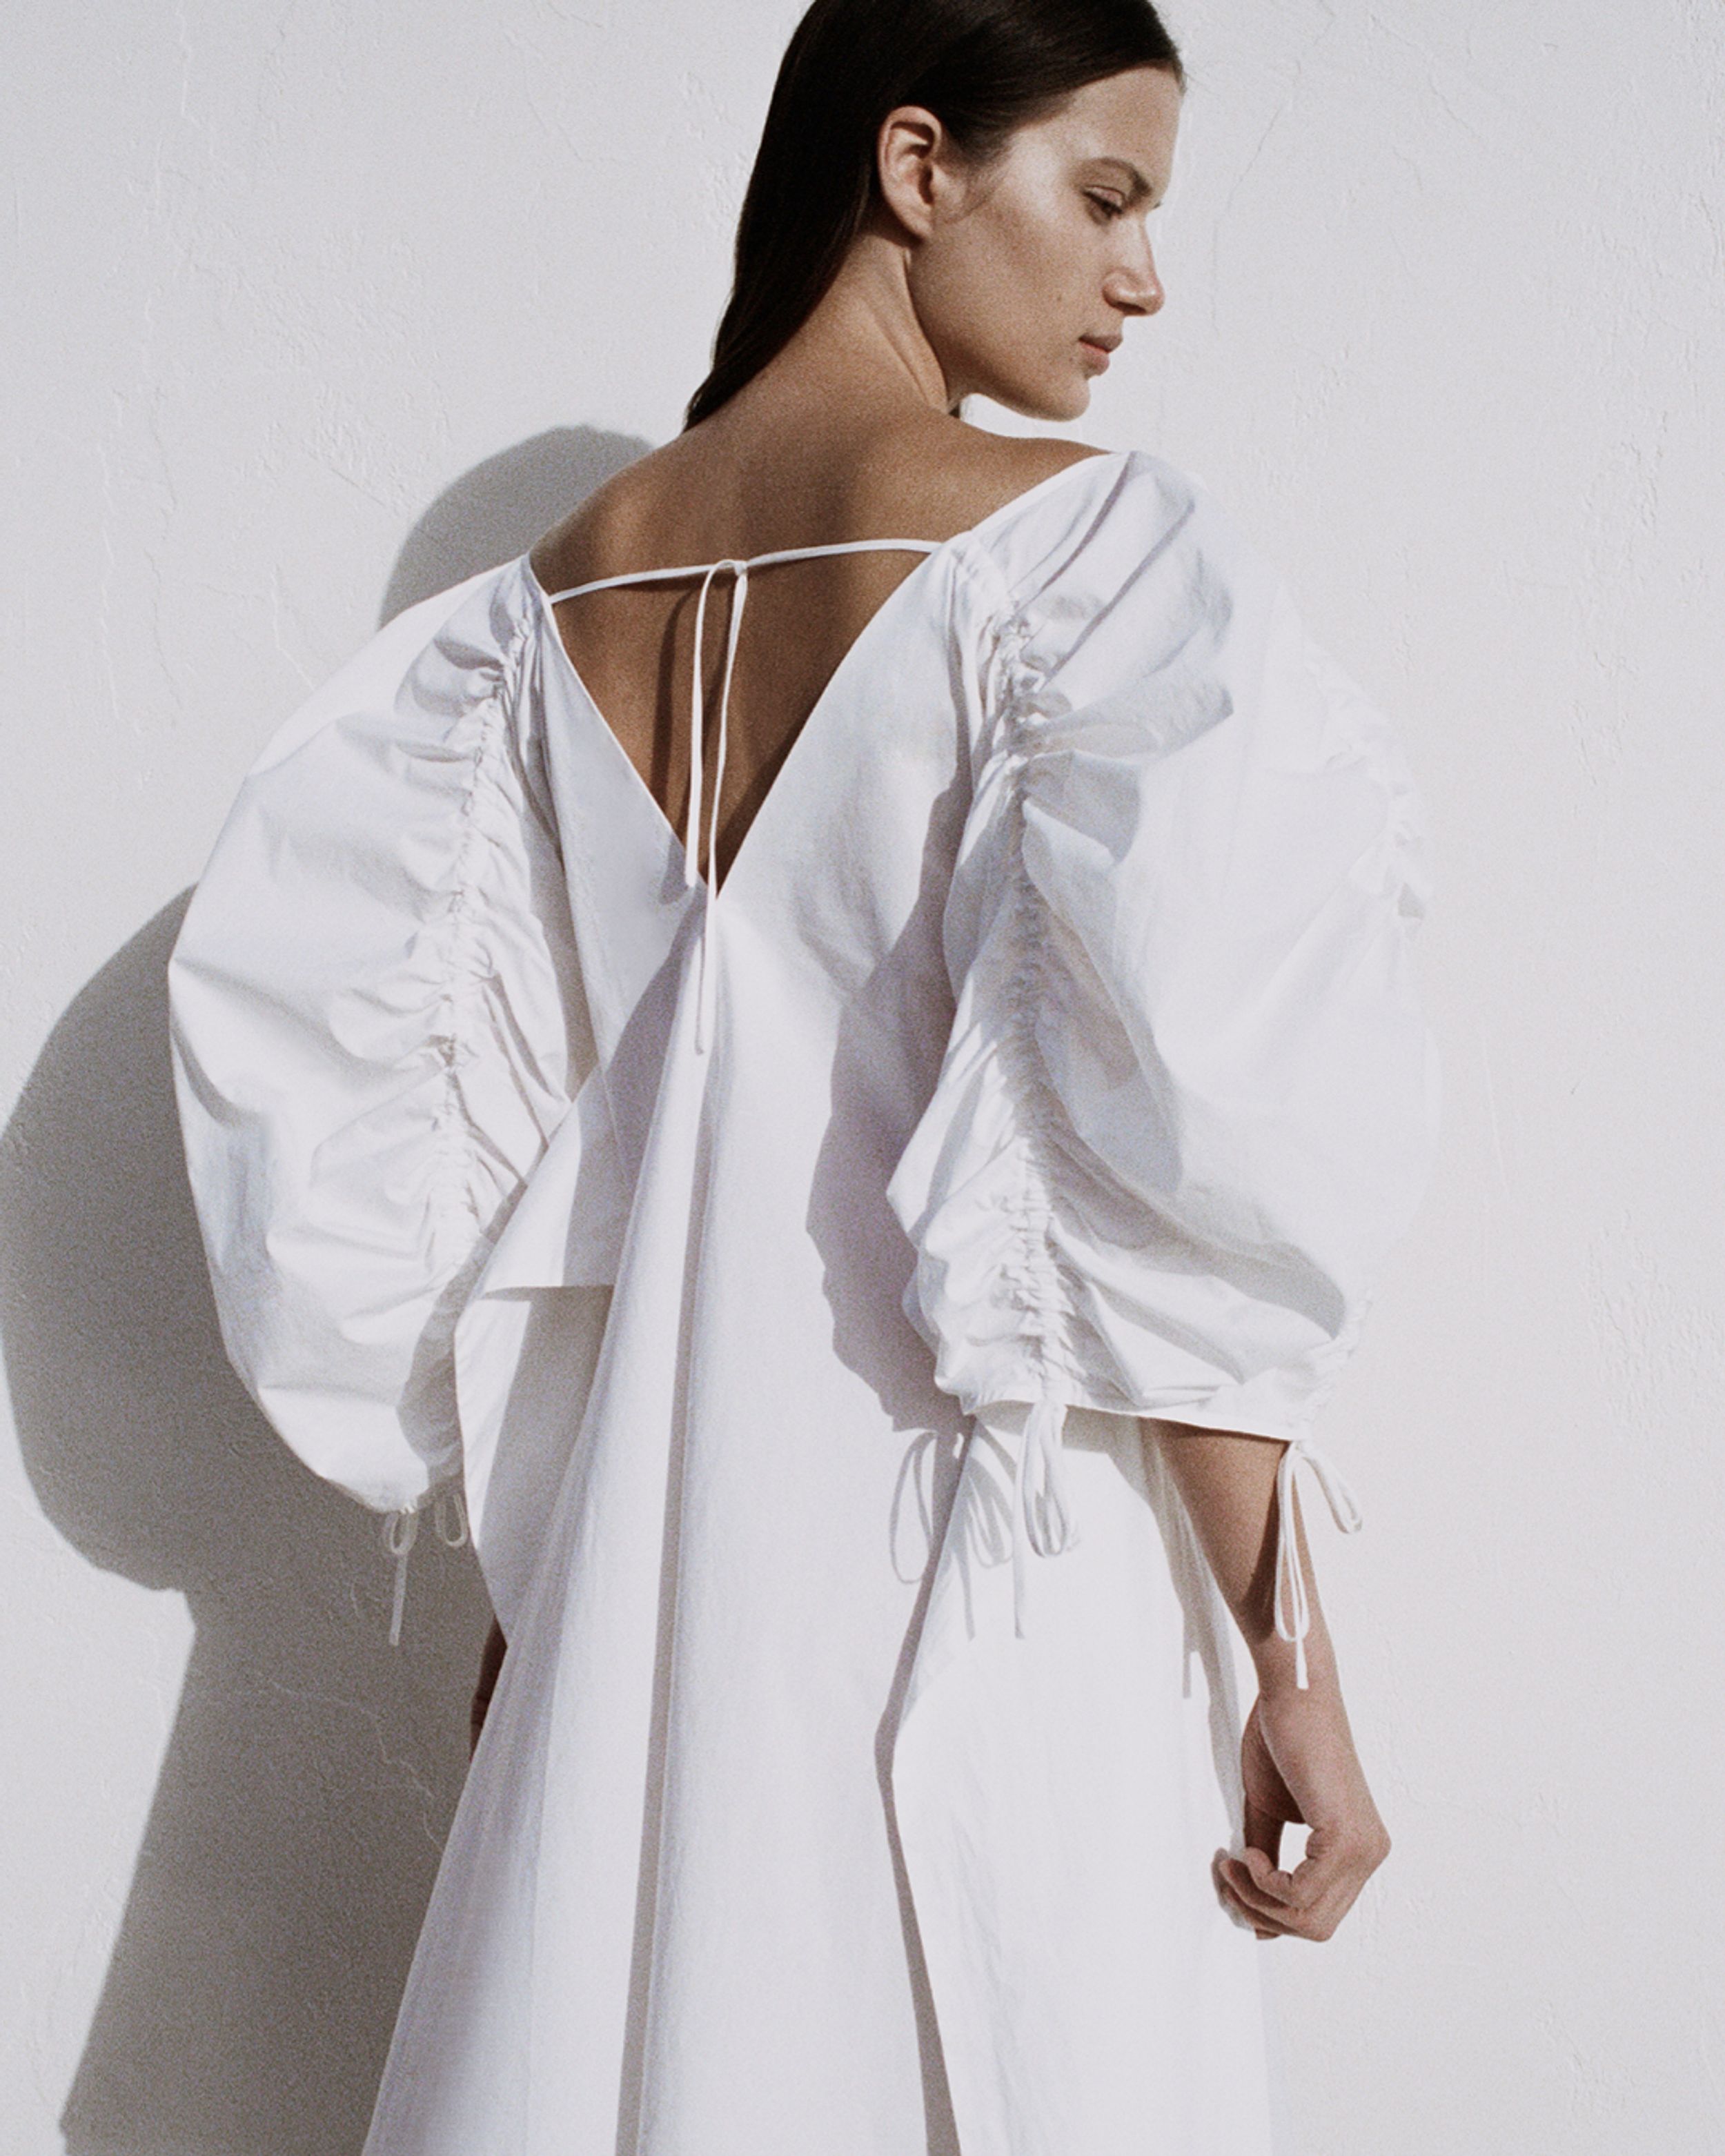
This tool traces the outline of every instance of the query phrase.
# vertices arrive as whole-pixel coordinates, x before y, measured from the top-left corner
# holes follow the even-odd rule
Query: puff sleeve
[[[888,1194],[916,1253],[906,1311],[936,1352],[937,1382],[975,1416],[1019,1406],[1014,1551],[1057,1552],[1074,1531],[1060,1475],[1060,1425],[1070,1404],[1284,1439],[1276,1627],[1296,1645],[1302,1685],[1307,1614],[1287,1504],[1296,1461],[1316,1469],[1342,1526],[1359,1523],[1345,1486],[1310,1440],[1313,1420],[1356,1343],[1387,1253],[1409,1224],[1427,1177],[1440,1109],[1437,1055],[1417,998],[1410,948],[1430,896],[1426,844],[1405,757],[1386,721],[1305,631],[1284,586],[1199,486],[1158,459],[1135,452],[1100,515],[1072,534],[1026,533],[1024,560],[1005,559],[980,673],[971,805],[947,900],[944,934],[957,1013],[935,1093],[896,1168]]]
[[[510,1210],[566,1113],[591,1053],[553,819],[521,677],[531,643],[506,575],[491,571],[398,616],[279,731],[246,778],[190,904],[169,964],[171,1045],[187,1166],[226,1351],[263,1413],[305,1464],[406,1531],[391,1545],[403,1553],[427,1496],[457,1489],[461,1445],[450,1350],[454,1321]]]

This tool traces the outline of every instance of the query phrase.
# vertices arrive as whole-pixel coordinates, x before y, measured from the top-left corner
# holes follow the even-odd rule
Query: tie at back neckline
[[[708,1052],[712,1037],[717,969],[716,943],[719,889],[716,856],[717,828],[727,748],[730,685],[752,569],[782,561],[880,550],[932,553],[942,542],[881,538],[778,550],[748,557],[724,557],[711,562],[640,571],[597,579],[545,596],[547,608],[587,592],[639,583],[701,576],[701,583],[697,600],[690,713],[690,786],[683,843],[685,888],[700,882],[700,824],[705,790],[705,713],[701,667],[706,600],[713,577],[728,569],[735,578],[735,599],[730,613],[719,707],[706,850],[707,867],[698,961],[695,1046],[700,1055]]]

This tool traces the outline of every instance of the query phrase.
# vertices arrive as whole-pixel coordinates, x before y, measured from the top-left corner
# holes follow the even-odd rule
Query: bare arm
[[[1252,1657],[1260,1688],[1243,1733],[1242,1764],[1245,1795],[1244,1861],[1219,1852],[1213,1868],[1222,1892],[1254,1924],[1259,1937],[1329,1938],[1390,1845],[1359,1763],[1343,1702],[1332,1646],[1317,1597],[1297,1496],[1292,1507],[1296,1546],[1308,1586],[1312,1625],[1307,1640],[1309,1688],[1296,1687],[1293,1645],[1275,1632],[1273,1607],[1277,1518],[1276,1479],[1284,1447],[1280,1440],[1163,1421],[1144,1423],[1173,1477],[1218,1585]],[[1291,1872],[1278,1869],[1282,1828],[1296,1822],[1310,1829],[1305,1856]]]
[[[507,1647],[501,1625],[494,1616],[482,1652],[481,1665],[470,1708],[470,1757],[476,1748]]]

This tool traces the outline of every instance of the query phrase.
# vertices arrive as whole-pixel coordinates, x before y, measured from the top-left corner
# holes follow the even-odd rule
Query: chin
[[[1024,417],[1050,423],[1065,423],[1082,416],[1090,408],[1091,385],[1087,377],[1058,388],[1050,388],[1034,391],[1021,389],[989,393],[993,401]]]

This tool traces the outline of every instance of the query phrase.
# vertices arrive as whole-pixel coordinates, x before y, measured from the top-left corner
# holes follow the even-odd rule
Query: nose
[[[1163,308],[1166,297],[1148,237],[1141,231],[1142,245],[1132,263],[1111,271],[1105,285],[1105,296],[1111,304],[1129,315],[1153,315]]]

